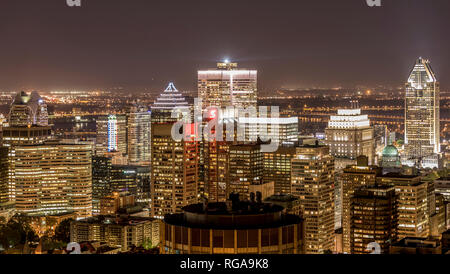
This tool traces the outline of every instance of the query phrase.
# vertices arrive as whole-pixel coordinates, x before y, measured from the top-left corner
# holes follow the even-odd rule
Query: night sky
[[[82,0],[82,8],[69,8],[64,0],[0,0],[0,90],[29,88],[38,89],[74,89],[107,88],[116,86],[139,87],[160,90],[170,81],[174,81],[179,89],[195,90],[197,69],[214,67],[216,62],[226,58],[240,63],[240,67],[259,69],[260,89],[268,90],[281,87],[326,87],[381,84],[395,86],[402,86],[416,58],[422,56],[430,59],[443,89],[450,87],[450,0],[383,0],[382,8],[369,8],[364,0],[120,0]]]

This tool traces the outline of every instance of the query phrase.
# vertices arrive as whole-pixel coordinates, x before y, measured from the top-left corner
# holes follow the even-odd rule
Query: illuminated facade
[[[228,106],[233,106],[237,108],[257,107],[257,70],[238,69],[237,63],[224,62],[224,63],[217,63],[217,69],[203,70],[198,71],[198,95],[202,100],[202,109],[204,110],[209,107],[217,107],[224,108]]]
[[[25,145],[16,147],[13,158],[15,171],[14,177],[16,206],[17,212],[30,215],[49,215],[72,211],[76,213],[78,218],[84,218],[92,215],[92,181],[91,158],[91,146],[84,144],[76,144],[50,142],[40,145]]]
[[[93,211],[93,215],[99,214],[100,210],[100,199],[111,194],[112,190],[111,189],[111,179],[112,159],[108,157],[96,156],[92,156],[92,189]]]
[[[374,129],[370,125],[370,120],[368,119],[368,115],[361,115],[361,109],[339,109],[336,116],[331,116],[329,121],[328,126],[325,130],[325,142],[330,148],[330,153],[336,158],[336,162],[339,163],[343,158],[342,165],[337,164],[336,168],[339,169],[343,168],[348,164],[352,163],[344,160],[347,159],[354,162],[358,156],[363,155],[368,157],[370,165],[374,163],[375,149]]]
[[[5,203],[9,201],[9,193],[8,176],[9,168],[8,153],[8,149],[9,148],[0,146],[0,204]]]
[[[227,198],[227,183],[229,171],[228,160],[229,149],[233,142],[219,141],[213,140],[212,142],[203,142],[203,158],[204,184],[204,191],[209,201],[224,202]]]
[[[107,116],[99,116],[96,122],[97,130],[96,144],[95,151],[97,156],[103,156],[109,152],[119,152],[122,154],[127,154],[127,120],[125,115],[111,115]]]
[[[398,223],[398,240],[407,237],[428,237],[429,229],[429,205],[428,182],[423,182],[422,177],[414,175],[405,175],[390,173],[377,177],[377,185],[386,185],[394,187],[398,198],[398,214],[399,218]]]
[[[260,126],[267,126],[267,131],[263,133],[267,134],[267,138],[278,141],[280,145],[293,145],[298,142],[299,137],[298,130],[298,117],[294,117],[284,118],[280,117],[276,118],[272,118],[254,117],[250,118],[246,117],[239,117],[238,119],[239,127],[244,128],[245,136],[245,140],[249,140],[252,138],[256,138],[260,133]],[[276,126],[278,128],[273,128]]]
[[[138,202],[149,202],[150,196],[150,177],[151,175],[149,166],[140,166],[118,165],[112,165],[111,169],[110,190],[116,192],[126,192],[130,194],[135,196]]]
[[[240,199],[247,200],[250,198],[250,185],[259,185],[263,183],[263,155],[260,144],[253,143],[251,144],[242,144],[230,146],[228,155],[229,159],[228,162],[229,169],[228,170],[228,193],[237,193],[240,195]]]
[[[151,164],[152,168],[151,175],[151,213],[154,218],[162,218],[166,214],[180,212],[182,207],[197,201],[198,189],[198,141],[175,141],[171,135],[172,123],[152,123],[152,159]]]
[[[376,181],[376,177],[381,174],[381,169],[375,166],[368,166],[366,157],[364,162],[364,156],[359,158],[360,160],[357,165],[349,166],[343,170],[343,171],[338,177],[339,182],[342,187],[342,218],[343,240],[343,251],[349,253],[351,252],[351,199],[353,196],[356,189],[363,186],[368,186],[375,185]]]
[[[150,151],[151,147],[150,138],[151,118],[151,114],[145,107],[133,106],[128,114],[128,119],[127,123],[128,135],[127,142],[128,140],[128,154],[129,164],[134,165],[149,165],[150,163],[151,155]]]
[[[405,111],[405,158],[404,163],[411,166],[418,162],[424,167],[438,167],[436,154],[440,153],[440,126],[439,122],[440,116],[440,91],[439,84],[428,60],[420,58],[417,59],[406,84]]]
[[[373,251],[368,247],[370,243],[375,242],[379,244],[381,254],[388,254],[390,245],[397,240],[397,223],[398,219],[395,188],[388,186],[372,186],[370,187],[364,187],[356,189],[350,200],[350,209],[351,215],[350,224],[350,240],[351,254],[369,254]]]
[[[184,140],[175,140],[172,136],[172,128],[174,124],[180,117],[171,117],[171,114],[174,109],[181,111],[188,110],[189,106],[185,99],[172,83],[171,83],[157,99],[151,109],[152,113],[151,122],[151,216],[162,219],[165,214],[180,212],[183,206],[196,202],[199,191],[198,186],[198,173],[199,145],[192,134],[184,132]]]
[[[39,95],[35,90],[29,96],[26,92],[22,91],[17,94],[11,106],[9,116],[8,122],[9,126],[14,127],[29,126],[33,125],[42,126],[48,126],[48,115],[47,106],[43,99]]]
[[[52,137],[51,126],[20,126],[16,127],[3,127],[3,145],[9,149],[8,156],[9,165],[8,184],[9,200],[14,202],[15,196],[15,184],[14,175],[15,169],[14,167],[15,163],[13,159],[15,152],[15,147],[22,145],[32,145],[41,144],[48,140]]]
[[[321,146],[317,145],[305,145],[297,148],[296,154],[292,161],[291,175],[292,185],[292,196],[299,197],[305,222],[305,249],[307,254],[320,254],[328,251],[332,251],[334,247],[334,158],[330,155],[328,146]]]
[[[109,246],[121,248],[122,252],[130,250],[133,246],[137,247],[151,240],[152,245],[158,245],[159,241],[159,220],[143,217],[125,217],[117,218],[114,216],[98,216],[71,222],[70,229],[70,238],[71,242],[95,241],[105,243]]]
[[[275,194],[291,194],[292,191],[291,186],[291,161],[296,154],[296,148],[293,146],[281,146],[274,152],[264,153],[264,175],[263,177],[265,182],[269,182],[273,181],[275,185]]]

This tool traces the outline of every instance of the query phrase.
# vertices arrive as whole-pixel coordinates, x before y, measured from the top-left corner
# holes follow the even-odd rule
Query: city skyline
[[[116,1],[85,1],[81,7],[68,7],[63,1],[51,0],[44,3],[26,3],[22,1],[9,1],[0,11],[0,35],[7,37],[0,50],[0,57],[3,61],[0,71],[0,89],[87,89],[121,87],[160,90],[167,82],[174,81],[181,90],[195,90],[196,70],[210,68],[215,62],[227,59],[240,63],[240,66],[258,70],[260,78],[260,89],[354,86],[359,85],[400,87],[412,60],[421,56],[430,59],[444,89],[450,84],[444,77],[449,71],[447,46],[450,42],[450,38],[438,34],[447,20],[444,12],[450,5],[447,1],[434,1],[434,5],[427,5],[425,1],[391,1],[384,3],[383,7],[368,7],[363,0],[340,2],[324,0],[320,4],[309,1],[284,1],[280,5],[265,1],[237,3],[232,1],[229,8],[217,9],[219,4],[212,2],[183,3],[172,1],[136,1],[132,6]],[[178,20],[165,20],[174,16]],[[97,20],[97,14],[101,14],[101,20]],[[34,12],[38,7],[40,12]]]
[[[448,47],[450,38],[444,35],[449,1],[397,0],[302,1],[298,0],[218,1],[128,0],[51,0],[41,3],[12,0],[0,8],[0,49],[0,254],[153,254],[206,255],[221,254],[231,257],[246,254],[259,255],[260,259],[231,259],[266,270],[273,267],[272,254],[450,254],[450,90]],[[221,266],[216,257],[209,261],[196,261],[211,269]],[[179,262],[179,269],[197,268],[187,260]],[[287,260],[298,262],[290,256],[281,256]]]

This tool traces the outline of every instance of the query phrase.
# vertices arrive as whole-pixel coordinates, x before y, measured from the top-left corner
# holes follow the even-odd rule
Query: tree
[[[69,243],[70,241],[70,223],[74,220],[70,218],[71,219],[62,220],[56,228],[55,231],[54,240],[63,242],[64,243]]]
[[[152,240],[149,238],[147,238],[143,241],[142,246],[145,250],[149,250],[155,247],[153,245],[152,243]]]
[[[5,249],[14,247],[20,244],[24,244],[31,241],[37,241],[40,239],[35,232],[31,228],[28,223],[24,222],[20,219],[12,219],[5,225],[0,226],[0,242]]]

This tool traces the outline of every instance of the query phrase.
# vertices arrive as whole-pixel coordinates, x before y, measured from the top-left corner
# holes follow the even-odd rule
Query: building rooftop
[[[282,213],[284,207],[267,203],[234,201],[226,203],[221,202],[217,203],[201,204],[203,203],[189,205],[183,208],[184,213],[173,214],[169,214],[164,217],[164,222],[172,225],[189,227],[194,228],[217,229],[248,229],[269,228],[301,223],[303,221],[299,216]]]

